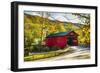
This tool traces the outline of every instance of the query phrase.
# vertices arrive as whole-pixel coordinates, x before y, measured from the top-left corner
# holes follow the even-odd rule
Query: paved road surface
[[[90,57],[90,52],[89,48],[82,48],[74,46],[69,48],[72,48],[67,52],[59,56],[54,57],[50,58],[42,59],[37,61],[51,61],[62,60],[66,60],[79,59],[89,59]]]

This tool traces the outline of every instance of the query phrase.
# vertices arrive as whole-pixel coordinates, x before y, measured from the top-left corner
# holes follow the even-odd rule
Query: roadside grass
[[[66,49],[54,51],[50,52],[38,53],[32,54],[28,56],[24,57],[24,61],[32,61],[42,59],[53,57],[58,56],[62,54],[67,52],[70,48],[66,48]]]

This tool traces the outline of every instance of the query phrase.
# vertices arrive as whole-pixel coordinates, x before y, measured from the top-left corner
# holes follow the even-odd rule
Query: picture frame
[[[59,69],[72,68],[91,67],[97,66],[97,15],[97,6],[92,6],[78,5],[60,4],[43,3],[27,2],[23,2],[13,1],[15,2],[11,2],[11,71],[29,71],[42,70]],[[81,52],[78,52],[80,51],[74,53],[70,51],[68,52],[72,54],[68,54],[66,58],[62,56],[55,59],[55,57],[61,55],[59,54],[66,56],[65,53],[65,51],[67,55],[67,52],[64,50],[60,49],[60,53],[57,47],[61,48],[65,48],[66,46],[65,47],[66,43],[68,48],[69,47],[71,47],[73,49],[72,45],[79,47],[81,44],[81,48],[85,47],[85,48],[89,47],[88,50],[86,48],[85,50]],[[41,33],[42,35],[36,34],[37,33],[39,33],[42,28],[41,23],[43,23],[43,33]],[[27,40],[30,40],[28,39],[35,40],[28,44]],[[35,39],[31,39],[31,31],[33,32],[32,37],[34,36],[34,38]],[[44,50],[34,50],[34,49],[38,49],[40,48],[43,47],[42,49],[44,48]],[[66,64],[65,59],[67,62],[67,59],[70,59]],[[74,30],[72,31],[67,31],[69,29]],[[76,40],[76,36],[73,35],[78,35],[78,37]],[[64,37],[63,36],[68,36],[64,40]],[[39,46],[39,42],[42,43],[42,47],[41,44]],[[37,42],[35,41],[38,37],[38,41]],[[65,20],[69,20],[71,22],[69,22]],[[48,27],[44,27],[45,24]],[[53,28],[56,29],[53,32]],[[46,35],[44,38],[44,34],[46,33]],[[66,41],[68,42],[64,42],[66,39],[68,40]],[[45,41],[45,47],[44,44],[44,39]],[[82,30],[83,28],[85,31],[85,32]],[[80,34],[75,34],[78,32]],[[66,31],[68,32],[66,34],[65,31]],[[85,35],[88,35],[86,38]],[[53,48],[53,51],[50,49]],[[83,55],[83,52],[84,52],[85,55]],[[73,18],[75,19],[77,20],[73,20]],[[75,22],[79,22],[78,24]],[[82,43],[82,39],[84,39],[83,41]],[[84,41],[85,39],[85,43],[83,43]],[[27,48],[29,48],[28,50],[27,52]],[[45,60],[43,59],[48,58]],[[84,29],[87,28],[87,30]],[[80,35],[84,34],[83,35],[83,36]],[[68,38],[69,37],[71,37],[72,38]],[[82,45],[85,44],[85,46]],[[41,29],[38,28],[40,27]],[[89,33],[84,33],[87,32]],[[75,40],[74,42],[72,41]],[[31,49],[32,46],[32,51]],[[51,21],[51,25],[50,23]],[[59,26],[59,30],[58,28]],[[61,32],[60,30],[61,28]],[[59,39],[58,37],[59,35]],[[40,38],[40,42],[39,40]],[[74,54],[74,58],[73,56]],[[33,58],[34,56],[34,60]],[[41,59],[42,57],[42,61]]]

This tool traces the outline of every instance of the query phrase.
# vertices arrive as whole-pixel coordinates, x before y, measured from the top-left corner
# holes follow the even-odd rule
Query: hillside
[[[24,30],[25,28],[24,32],[25,36],[24,34],[25,40],[25,47],[30,47],[30,45],[37,44],[39,44],[39,42],[42,42],[42,44],[44,39],[45,41],[45,37],[48,35],[53,33],[66,32],[69,30],[74,30],[79,36],[78,35],[78,40],[79,44],[89,44],[90,42],[90,25],[84,25],[86,24],[82,25],[84,24],[79,24],[68,22],[63,22],[55,20],[56,21],[52,20],[48,19],[49,18],[45,18],[38,16],[34,16],[26,14],[24,14]]]

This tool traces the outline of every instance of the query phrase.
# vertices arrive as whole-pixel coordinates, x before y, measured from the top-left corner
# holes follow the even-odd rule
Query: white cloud
[[[25,13],[31,15],[35,15],[40,16],[47,17],[51,20],[57,20],[65,22],[69,22],[83,24],[83,22],[76,16],[71,14],[73,13],[61,13],[59,12],[60,13],[56,12],[58,13],[54,12],[46,13],[48,12],[43,13],[39,12],[36,12],[32,11],[34,12],[30,11],[25,11]],[[84,20],[84,19],[83,18],[83,20]]]

